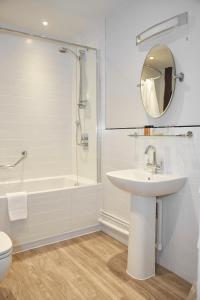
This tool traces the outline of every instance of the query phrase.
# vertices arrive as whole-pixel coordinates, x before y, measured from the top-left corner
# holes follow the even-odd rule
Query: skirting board
[[[71,239],[77,237],[89,234],[96,232],[101,231],[101,225],[99,224],[95,224],[97,225],[94,225],[76,230],[58,235],[57,236],[53,236],[38,240],[30,242],[15,246],[13,250],[13,254],[18,253],[41,247],[48,245],[57,243],[63,241]]]
[[[126,245],[128,244],[129,228],[129,223],[124,221],[117,217],[113,215],[102,210],[101,210],[100,214],[99,221],[101,224],[101,230],[107,234],[111,236],[115,239],[121,242]]]

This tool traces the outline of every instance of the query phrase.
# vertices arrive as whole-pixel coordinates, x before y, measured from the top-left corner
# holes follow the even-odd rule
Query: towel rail
[[[12,165],[7,164],[9,165],[0,165],[0,168],[14,168],[15,167],[21,162],[27,158],[28,152],[26,151],[22,151],[21,155],[23,156]]]

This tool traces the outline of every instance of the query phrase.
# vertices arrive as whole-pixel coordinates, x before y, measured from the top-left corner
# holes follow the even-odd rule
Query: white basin
[[[141,169],[130,169],[126,170],[115,171],[107,173],[108,177],[113,184],[119,188],[132,193],[130,209],[130,226],[129,233],[128,254],[127,273],[132,277],[136,279],[143,280],[147,279],[155,275],[155,244],[156,236],[155,238],[156,218],[156,197],[172,194],[177,192],[182,188],[186,180],[187,177],[161,174],[153,174]]]
[[[129,169],[127,170],[123,170],[115,171],[107,173],[108,177],[113,184],[119,188],[127,191],[136,195],[151,197],[162,196],[171,194],[175,193],[181,189],[185,183],[186,177],[170,175],[160,174],[153,174],[144,170],[140,169]]]

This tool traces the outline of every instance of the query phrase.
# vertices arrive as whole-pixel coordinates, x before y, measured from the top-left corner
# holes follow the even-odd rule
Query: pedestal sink
[[[181,189],[185,183],[187,177],[161,174],[153,174],[141,169],[130,169],[126,170],[115,171],[107,173],[107,176],[112,183],[119,188],[131,193],[130,220],[130,228],[128,250],[128,254],[127,273],[135,279],[144,280],[156,275],[155,274],[155,238],[156,216],[156,196],[163,196],[175,193]]]

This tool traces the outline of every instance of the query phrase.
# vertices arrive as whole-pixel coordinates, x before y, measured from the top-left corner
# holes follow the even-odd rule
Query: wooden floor
[[[127,247],[101,232],[82,237],[18,254],[14,255],[12,268],[8,276],[0,285],[0,300],[86,300],[94,299],[105,300],[142,300],[146,299],[151,300],[155,299],[162,300],[186,299],[190,289],[190,284],[175,275],[157,265],[157,275],[153,278],[143,281],[132,280],[126,273]]]

